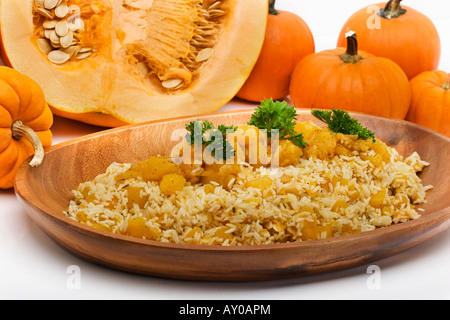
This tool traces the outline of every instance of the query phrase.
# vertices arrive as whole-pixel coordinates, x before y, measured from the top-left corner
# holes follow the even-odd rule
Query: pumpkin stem
[[[386,19],[394,19],[399,17],[407,12],[407,10],[403,9],[400,5],[401,0],[390,0],[386,5],[384,9],[381,9],[379,15],[382,17]]]
[[[276,0],[269,0],[269,14],[274,15],[279,15],[280,13],[280,12],[276,10],[275,6]]]
[[[30,141],[35,151],[34,156],[29,165],[32,167],[36,167],[40,165],[44,158],[44,149],[42,144],[38,136],[32,129],[25,125],[20,120],[16,120],[11,127],[12,131],[12,136],[15,140],[19,141],[23,137]]]
[[[347,44],[347,49],[345,54],[340,55],[341,60],[346,63],[356,63],[362,59],[362,58],[358,53],[358,45],[356,33],[352,31],[351,31],[347,33],[346,32]]]
[[[448,74],[447,80],[442,86],[442,88],[446,90],[450,90],[450,74]]]

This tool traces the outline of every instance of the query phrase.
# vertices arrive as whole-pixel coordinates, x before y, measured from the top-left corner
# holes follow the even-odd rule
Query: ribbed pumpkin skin
[[[337,46],[340,47],[345,46],[346,41],[345,34],[351,30],[358,34],[358,41],[360,49],[380,57],[389,58],[398,64],[404,71],[410,80],[421,72],[435,70],[439,65],[441,54],[441,44],[438,32],[434,24],[428,17],[416,10],[402,5],[401,8],[408,10],[405,14],[389,20],[384,18],[374,16],[374,12],[365,8],[358,11],[349,18],[342,28],[338,39]],[[378,28],[370,23],[374,23],[374,18],[379,19],[380,24]],[[381,9],[385,7],[387,3],[380,3],[375,5]]]
[[[264,44],[258,60],[252,72],[246,82],[237,95],[241,99],[258,102],[262,100],[271,98],[276,99],[281,99],[286,97],[289,93],[289,89],[290,77],[296,65],[305,57],[315,51],[315,44],[312,32],[304,20],[297,15],[290,12],[280,10],[278,15],[269,14],[267,27]]]
[[[0,189],[8,189],[13,187],[16,172],[23,161],[35,153],[32,144],[27,140],[23,138],[19,140],[13,139],[11,128],[14,122],[20,120],[25,125],[33,129],[39,137],[44,148],[52,146],[52,135],[50,128],[53,123],[53,116],[48,105],[47,105],[43,91],[34,81],[14,70],[10,68],[1,66],[0,69]]]
[[[346,52],[344,48],[339,48],[310,55],[300,62],[293,73],[290,88],[290,96],[293,104],[299,108],[317,108],[326,109],[337,108],[349,111],[360,112],[377,116],[396,119],[405,119],[410,103],[410,91],[409,82],[406,76],[399,66],[390,60],[377,57],[362,51],[358,51],[362,59],[356,63],[344,63],[339,56]]]
[[[410,81],[412,98],[411,99],[411,107],[406,120],[408,120],[450,137],[450,89],[443,88],[443,84],[450,83],[450,74],[443,71],[431,71],[427,72],[424,72],[414,78]]]

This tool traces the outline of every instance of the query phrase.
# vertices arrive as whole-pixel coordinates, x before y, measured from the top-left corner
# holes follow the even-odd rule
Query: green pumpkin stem
[[[280,14],[279,11],[277,11],[275,7],[276,1],[277,0],[269,0],[269,14],[274,15],[278,15]]]
[[[346,34],[347,42],[347,49],[345,54],[340,55],[341,60],[346,63],[356,63],[362,59],[362,58],[358,53],[358,47],[357,36],[355,32],[351,31]]]
[[[35,167],[39,166],[42,162],[44,158],[44,149],[42,144],[37,134],[29,127],[25,125],[20,120],[16,120],[13,124],[11,128],[12,132],[12,138],[18,141],[23,137],[30,141],[35,151],[34,156],[29,164],[31,167]]]
[[[450,90],[450,74],[449,72],[447,79],[447,80],[442,86],[442,88],[446,90]]]
[[[384,9],[381,9],[379,15],[384,18],[387,19],[394,19],[406,13],[407,11],[400,6],[400,4],[402,0],[390,0],[386,5]]]

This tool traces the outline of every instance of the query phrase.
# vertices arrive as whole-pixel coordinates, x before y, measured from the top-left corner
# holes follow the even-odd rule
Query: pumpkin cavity
[[[81,0],[34,0],[33,11],[34,34],[37,47],[57,67],[70,68],[72,64],[100,55],[121,64],[128,74],[153,87],[161,93],[171,94],[187,89],[196,79],[202,67],[211,57],[229,11],[225,0],[101,0],[97,1]]]

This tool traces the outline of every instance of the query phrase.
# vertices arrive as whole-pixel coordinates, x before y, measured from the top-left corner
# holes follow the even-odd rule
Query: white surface
[[[450,299],[450,229],[436,237],[410,250],[375,263],[380,269],[378,286],[373,288],[373,275],[367,272],[369,264],[342,271],[287,280],[251,283],[216,283],[177,281],[129,274],[107,269],[84,261],[64,250],[47,237],[28,217],[16,199],[14,191],[0,191],[0,216],[2,220],[0,227],[0,299],[226,299],[287,299]],[[339,30],[347,18],[355,11],[374,2],[365,0],[318,1],[278,0],[278,8],[298,13],[308,23],[315,36],[317,51],[335,47]],[[433,20],[441,36],[442,42],[442,56],[440,69],[450,72],[450,2],[446,0],[406,0],[405,4],[421,11]],[[98,128],[56,117],[53,129],[55,144],[90,133],[97,132]],[[80,274],[78,286],[73,286],[73,275],[70,271],[72,266],[78,266]],[[239,104],[232,102],[220,110],[224,111],[242,108]]]

